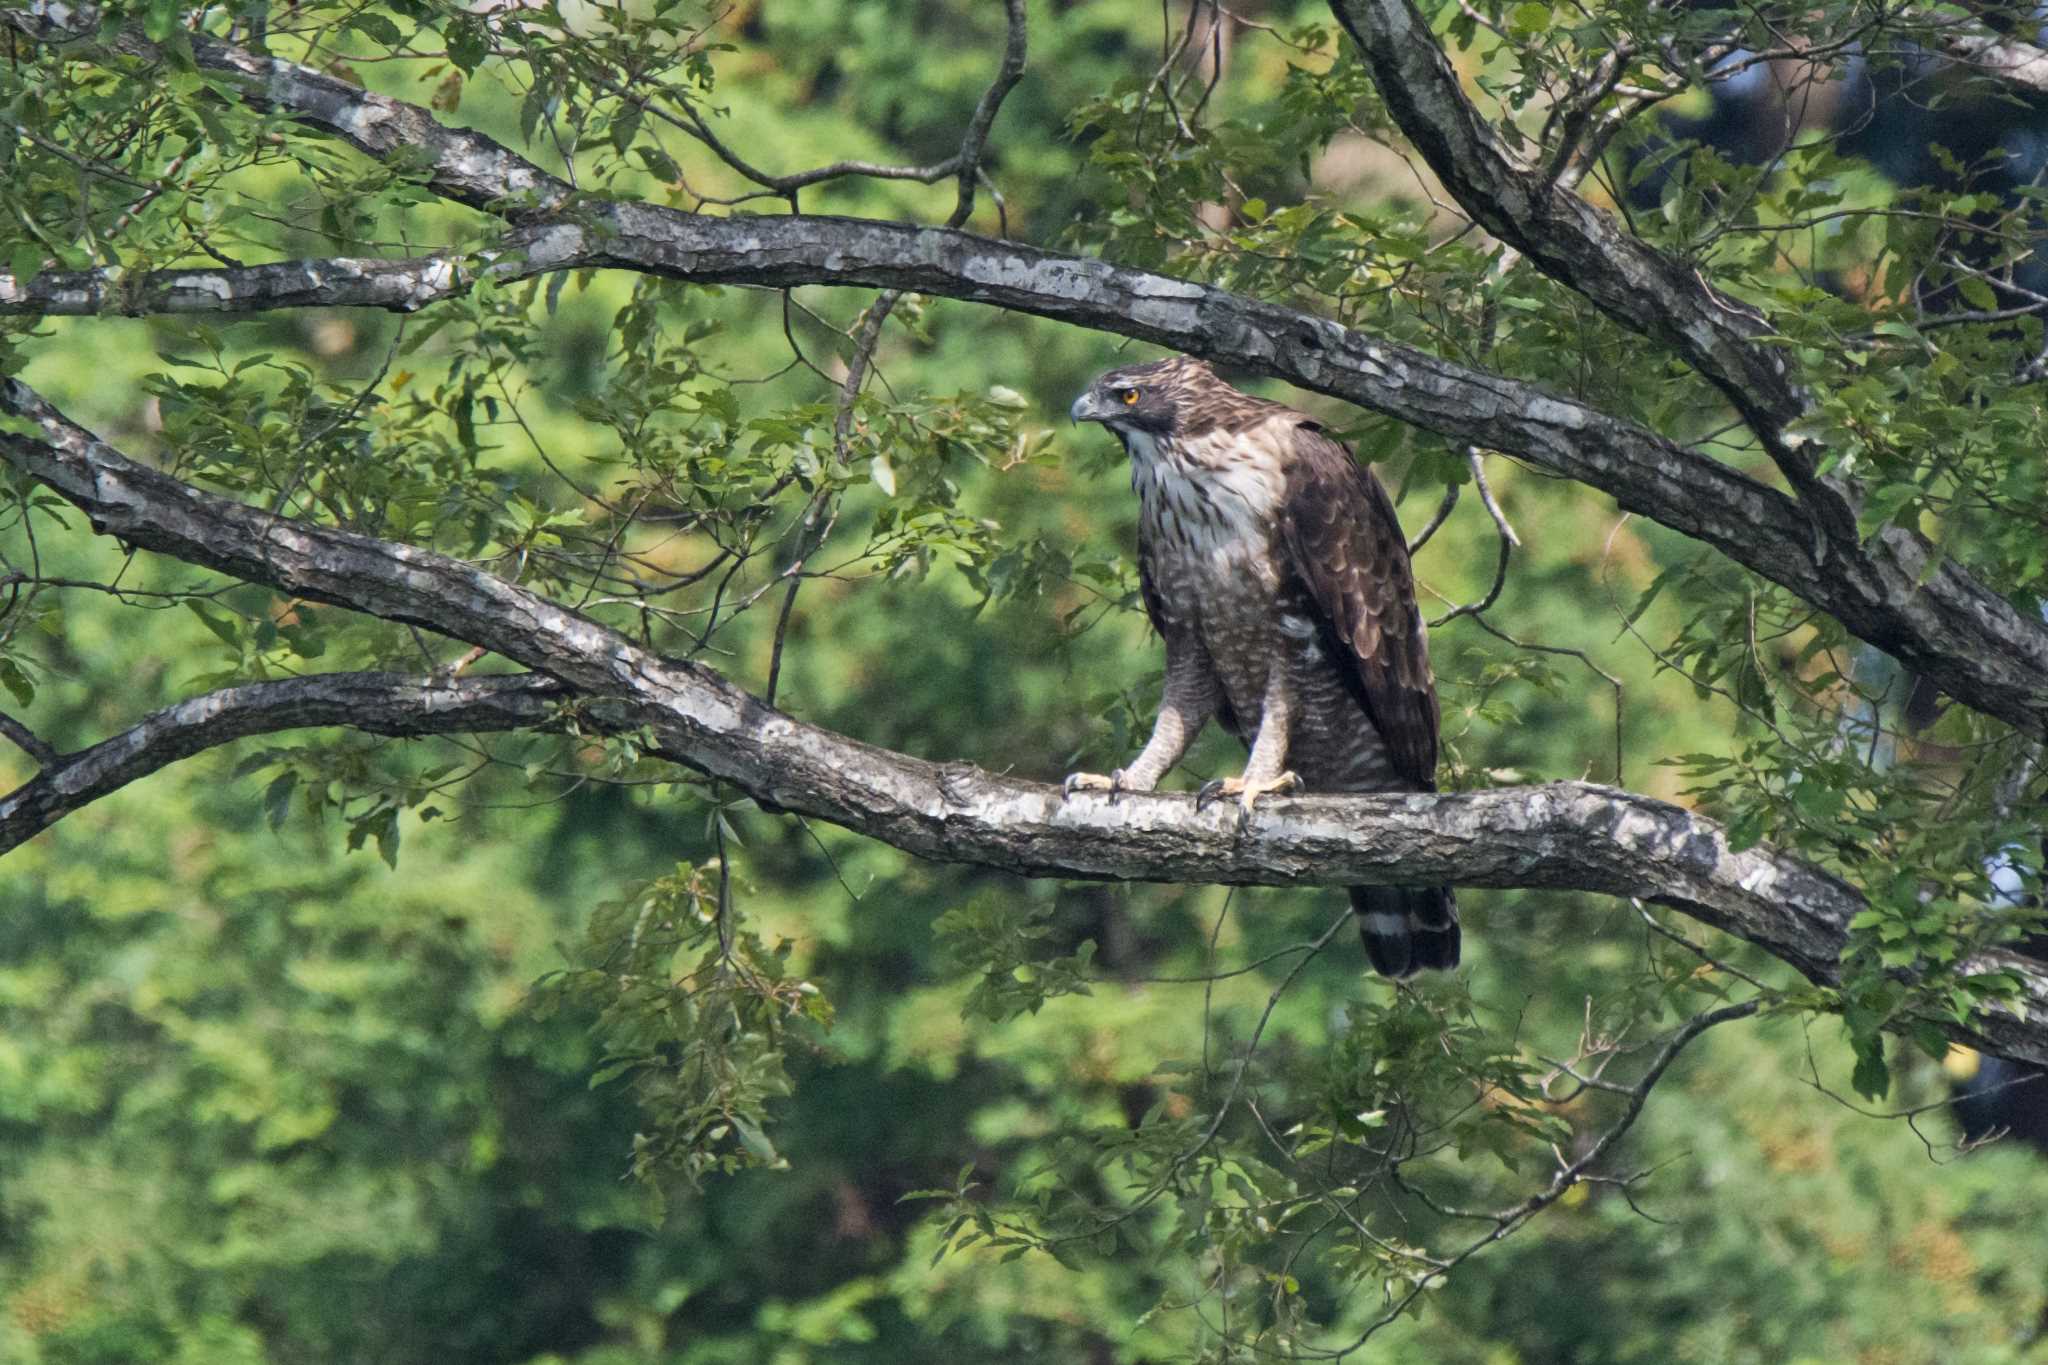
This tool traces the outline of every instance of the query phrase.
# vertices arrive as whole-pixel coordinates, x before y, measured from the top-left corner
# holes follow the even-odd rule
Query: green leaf
[[[287,769],[272,780],[265,788],[262,803],[267,822],[274,833],[281,829],[289,815],[291,798],[299,783],[299,775],[296,770]]]
[[[36,689],[31,679],[15,660],[0,655],[0,682],[22,707],[27,707],[32,703],[36,694]]]
[[[46,256],[44,250],[34,242],[23,241],[14,245],[9,252],[9,268],[18,286],[25,286],[32,282],[42,269]]]
[[[649,172],[665,183],[676,183],[682,179],[680,170],[674,161],[662,150],[652,146],[645,145],[634,148],[635,152]]]
[[[1851,1038],[1857,1059],[1851,1078],[1854,1090],[1867,1101],[1882,1101],[1890,1091],[1891,1075],[1883,1055],[1884,1047],[1882,1035],[1868,1035]]]
[[[240,625],[236,619],[198,599],[185,598],[184,606],[206,626],[208,630],[230,647],[239,649],[241,637]]]
[[[733,1127],[745,1149],[758,1160],[766,1164],[778,1164],[781,1160],[779,1153],[761,1128],[746,1118],[735,1115],[731,1121]]]
[[[631,148],[643,122],[644,110],[636,105],[627,105],[612,121],[609,131],[609,138],[612,146],[622,156]]]
[[[444,33],[449,59],[466,75],[472,75],[489,55],[490,38],[482,20],[465,14],[451,22]]]
[[[364,10],[351,17],[347,26],[391,48],[399,47],[403,40],[397,25],[385,16],[373,10]]]

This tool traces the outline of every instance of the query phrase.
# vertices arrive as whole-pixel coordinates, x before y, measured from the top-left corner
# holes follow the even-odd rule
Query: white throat
[[[1140,500],[1142,520],[1188,548],[1204,554],[1220,553],[1234,559],[1265,548],[1284,492],[1279,480],[1257,462],[1244,459],[1235,436],[1219,432],[1182,440],[1161,440],[1152,434],[1128,428],[1121,433],[1130,457],[1132,485]]]

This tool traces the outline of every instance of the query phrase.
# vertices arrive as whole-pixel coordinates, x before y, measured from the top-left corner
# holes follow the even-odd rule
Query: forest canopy
[[[0,1357],[10,1361],[1085,1359],[2031,1360],[2048,1315],[2041,1158],[1947,1112],[1952,1085],[2025,1105],[2048,1057],[2048,969],[2039,958],[2048,677],[2048,274],[2038,266],[2048,60],[2021,14],[1935,5],[1691,7],[1395,0],[990,3],[28,4],[0,10],[0,471]],[[1157,794],[1063,795],[1059,778],[1128,761],[1159,705],[1162,654],[1141,609],[1124,454],[1066,408],[1105,367],[1180,351],[1314,415],[1388,485],[1412,547],[1444,720],[1439,795],[1269,797],[1245,826],[1190,794],[1244,755],[1213,731]],[[1466,965],[1399,985],[1367,976],[1338,886],[1458,885]]]

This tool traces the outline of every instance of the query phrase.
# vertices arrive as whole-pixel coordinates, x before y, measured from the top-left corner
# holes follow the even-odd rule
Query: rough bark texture
[[[1617,322],[1661,342],[1719,387],[1784,473],[1798,497],[1769,504],[1760,544],[1746,554],[1740,544],[1672,522],[1620,488],[1608,488],[1622,504],[1708,542],[1835,616],[1855,635],[1884,649],[1958,698],[2039,738],[2048,709],[2042,648],[2048,639],[2038,616],[2019,611],[1952,562],[1937,562],[1928,541],[1910,529],[1890,526],[1866,543],[1858,530],[1856,489],[1814,472],[1818,449],[1788,430],[1810,407],[1782,348],[1763,343],[1771,329],[1753,309],[1709,287],[1694,267],[1637,239],[1606,213],[1515,156],[1475,109],[1413,0],[1331,0],[1332,10],[1362,52],[1390,114],[1466,212],[1553,278],[1586,296]],[[1965,622],[1991,652],[1984,677],[1961,679],[1960,639],[1939,622]],[[1744,518],[1761,509],[1748,497],[1741,508]]]
[[[35,316],[141,316],[202,313],[249,313],[288,308],[363,307],[407,313],[469,289],[476,277],[463,269],[463,255],[444,253],[413,258],[319,258],[239,267],[127,273],[112,268],[44,272],[26,281],[0,275],[0,314]]]
[[[280,517],[202,491],[132,462],[64,418],[16,380],[0,386],[0,408],[36,424],[44,438],[0,433],[0,458],[74,502],[104,535],[290,593],[422,626],[483,647],[558,681],[480,679],[456,685],[380,678],[338,679],[333,697],[243,689],[175,707],[57,768],[40,794],[7,798],[35,828],[130,778],[210,743],[289,724],[351,723],[386,734],[536,723],[556,696],[573,695],[593,727],[652,730],[660,755],[725,780],[763,801],[852,829],[918,855],[1040,876],[1259,884],[1389,884],[1451,880],[1474,886],[1580,889],[1652,900],[1759,944],[1816,982],[1830,983],[1861,894],[1832,875],[1764,847],[1733,852],[1718,826],[1677,806],[1580,782],[1462,794],[1269,800],[1240,833],[1233,808],[1198,812],[1188,795],[1062,796],[1058,788],[882,750],[783,715],[705,667],[652,654],[608,628],[456,559]],[[1999,1015],[1954,1036],[1999,1052],[2048,1062],[2048,1015]],[[1998,959],[2022,972],[2031,996],[2048,1005],[2048,976],[2018,959]],[[347,715],[348,688],[376,719]],[[69,804],[57,792],[62,774],[76,767]],[[416,688],[411,718],[392,709]]]
[[[2038,46],[1980,31],[1960,31],[1948,35],[1942,44],[1947,52],[1960,63],[1973,71],[2021,88],[2032,94],[2048,94],[2048,51]]]
[[[1468,443],[1504,452],[1607,492],[1623,507],[1700,540],[1835,616],[1854,634],[1893,654],[1958,699],[2036,736],[2048,736],[2048,626],[2019,612],[1952,562],[1920,579],[1931,549],[1917,533],[1895,526],[1863,546],[1820,529],[1796,500],[1645,428],[1533,385],[1461,365],[1295,310],[1190,282],[946,229],[823,216],[717,218],[621,203],[597,210],[602,222],[529,224],[467,267],[450,255],[381,263],[352,259],[290,262],[241,269],[161,271],[120,282],[103,272],[55,272],[24,283],[0,276],[0,312],[242,311],[290,299],[410,310],[463,289],[483,270],[510,279],[565,269],[615,266],[697,283],[862,285],[971,300],[1151,341],[1287,380]]]
[[[1756,311],[1706,286],[1693,266],[1665,255],[1621,228],[1611,217],[1515,156],[1469,101],[1430,27],[1411,0],[1332,0],[1333,11],[1362,52],[1390,114],[1460,205],[1485,229],[1514,247],[1546,273],[1584,294],[1617,322],[1663,343],[1717,385],[1769,445],[1806,408],[1781,351],[1754,344],[1770,330]]]
[[[538,726],[547,719],[549,707],[567,698],[567,690],[549,679],[491,677],[461,680],[416,680],[375,673],[342,673],[227,688],[166,707],[107,741],[46,764],[33,780],[0,797],[0,854],[7,852],[75,810],[176,761],[243,737],[308,726],[342,726],[394,736],[481,732]]]

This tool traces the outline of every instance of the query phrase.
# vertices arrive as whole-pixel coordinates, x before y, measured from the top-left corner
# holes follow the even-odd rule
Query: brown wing
[[[1326,649],[1345,671],[1345,681],[1387,744],[1396,770],[1419,789],[1434,790],[1438,747],[1439,714],[1405,541],[1389,496],[1376,478],[1306,417],[1294,431],[1295,447],[1280,513],[1279,542],[1286,569],[1304,585],[1315,607]]]

